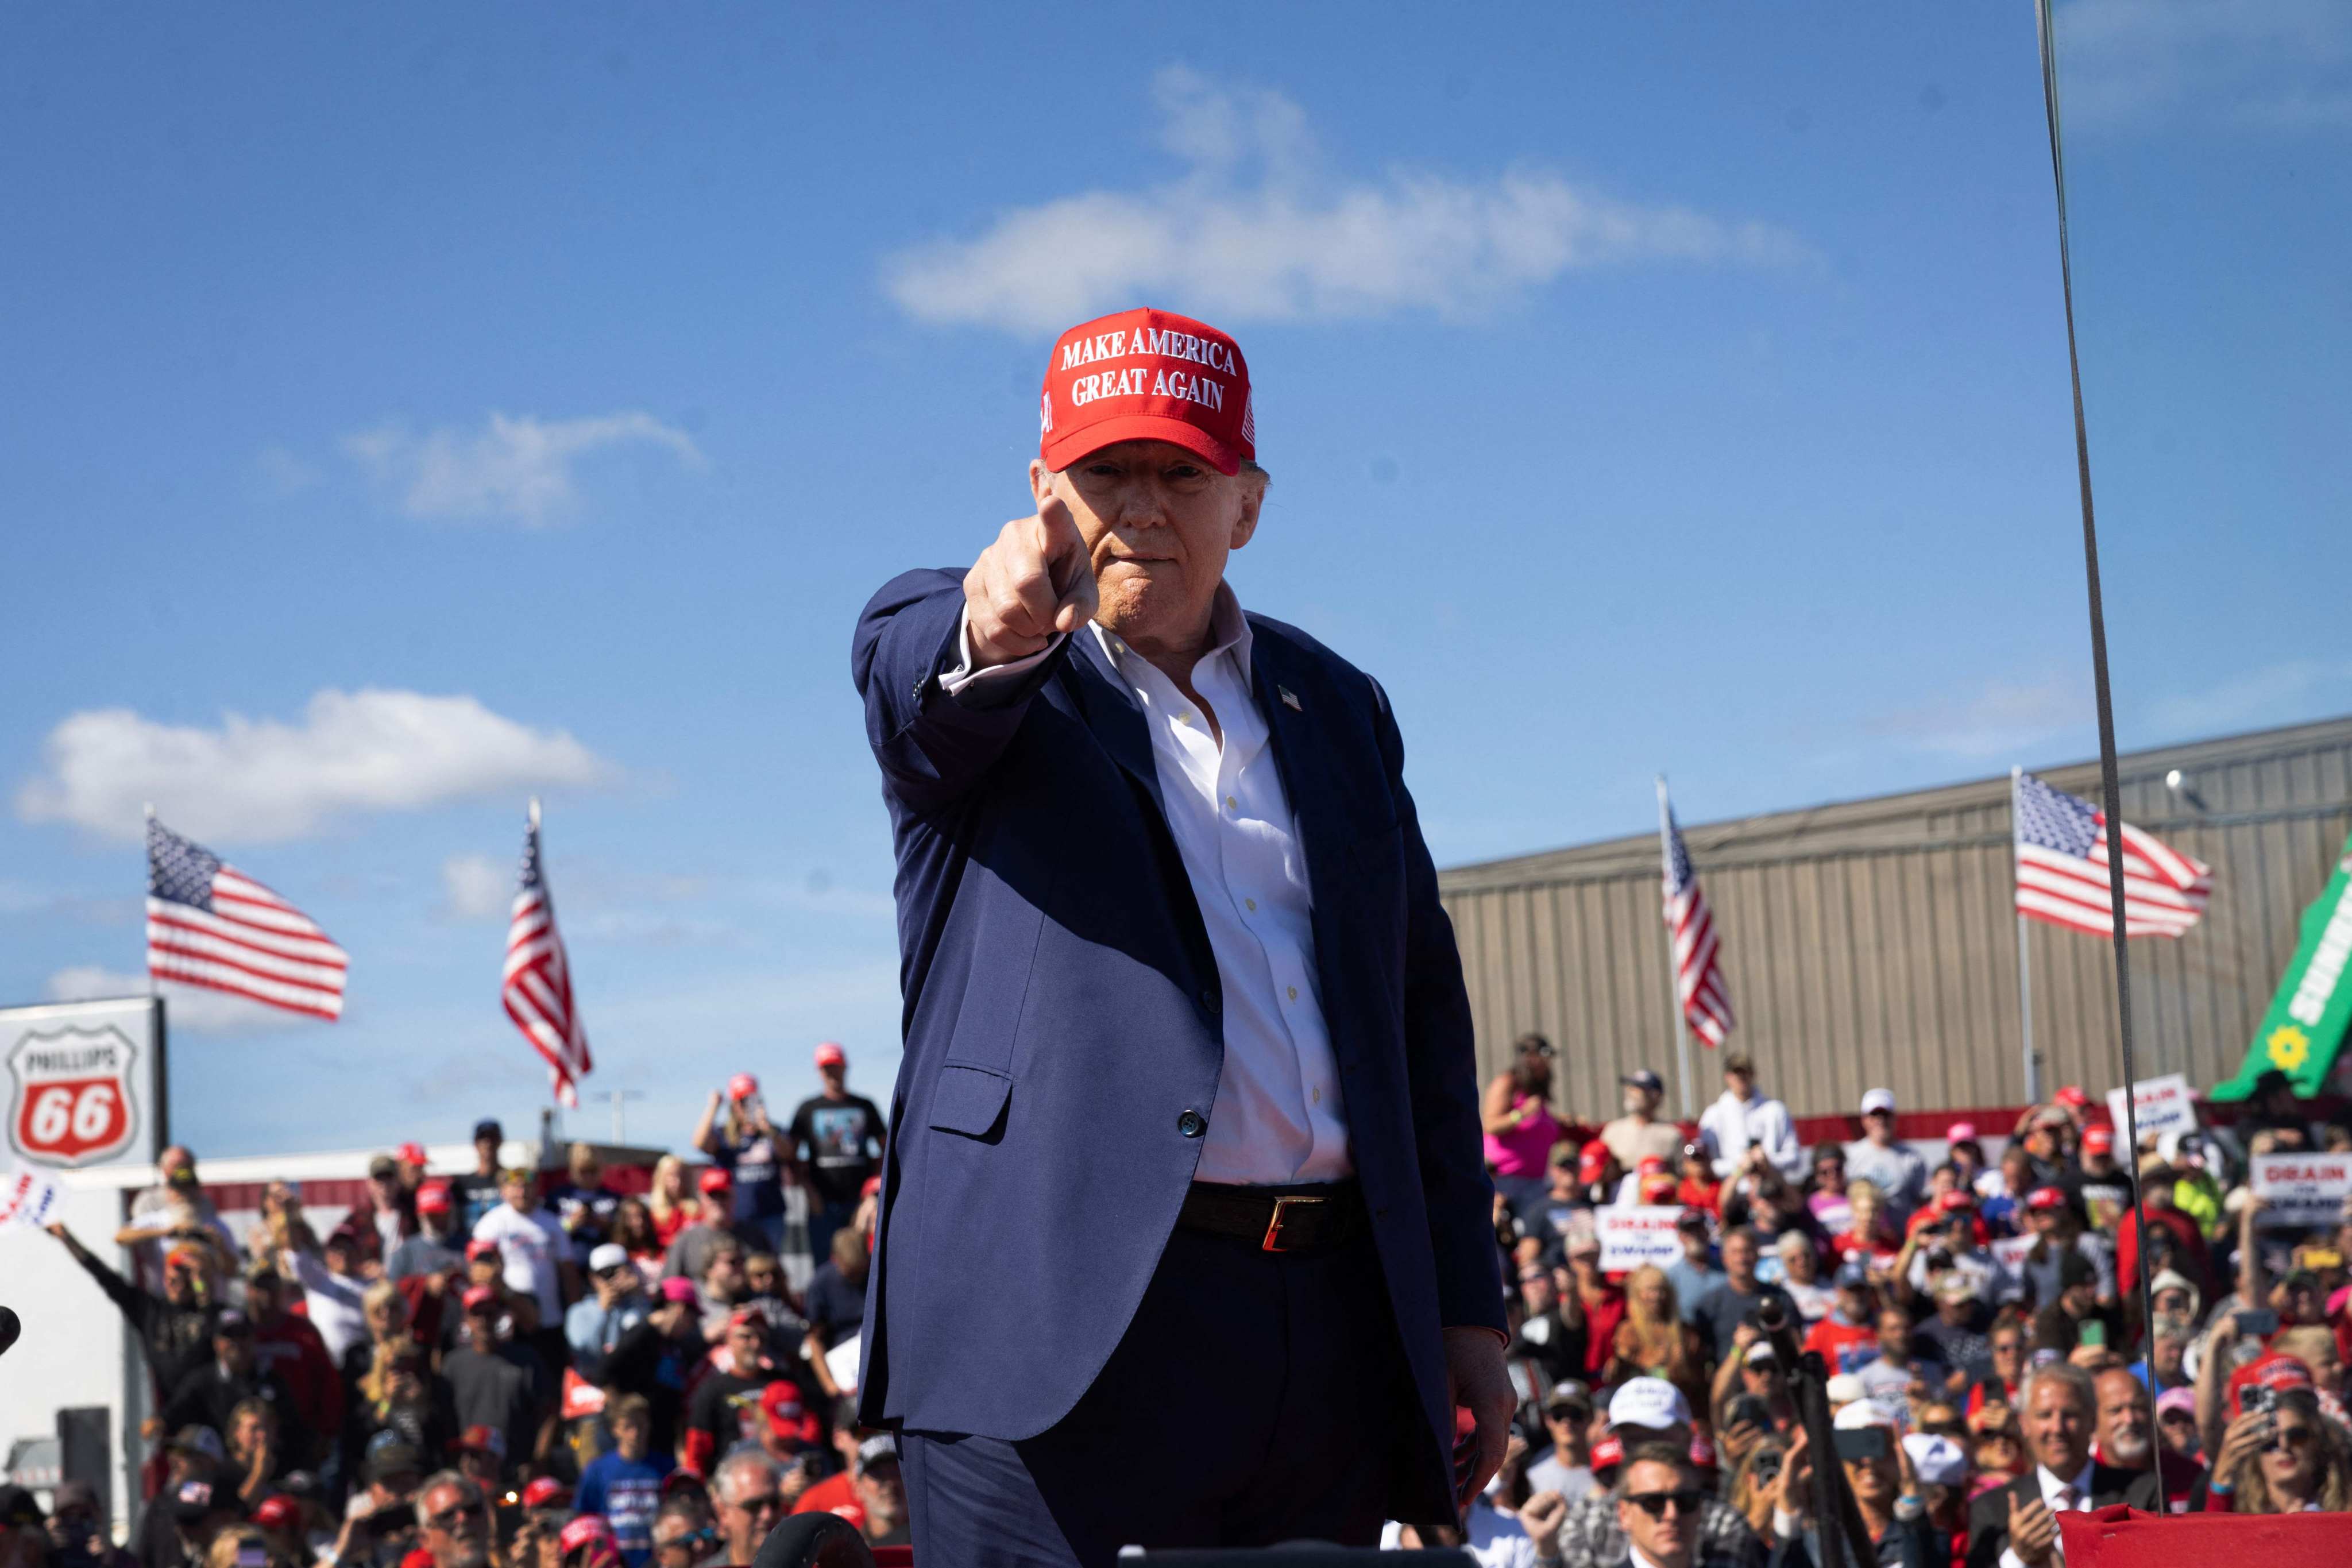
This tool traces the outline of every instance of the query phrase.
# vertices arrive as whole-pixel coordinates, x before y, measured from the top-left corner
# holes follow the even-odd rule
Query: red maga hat
[[[396,1158],[401,1162],[423,1168],[430,1163],[423,1145],[414,1142],[402,1143],[395,1152]]]
[[[2053,1210],[2063,1208],[2066,1204],[2065,1194],[2059,1187],[2046,1185],[2032,1189],[2025,1197],[2025,1207],[2030,1211]]]
[[[451,1212],[452,1203],[449,1189],[446,1183],[436,1181],[422,1184],[417,1190],[415,1202],[419,1214],[441,1214]]]
[[[2111,1152],[2114,1145],[2115,1135],[2113,1127],[2102,1124],[2086,1127],[2082,1133],[2082,1147],[2084,1152]]]
[[[729,1190],[732,1184],[731,1177],[726,1170],[718,1166],[710,1166],[702,1170],[698,1178],[698,1186],[703,1194],[716,1194]]]
[[[572,1497],[571,1489],[552,1476],[541,1476],[531,1480],[523,1489],[520,1499],[521,1506],[528,1511],[551,1507],[568,1507]]]
[[[740,1101],[755,1096],[760,1090],[756,1076],[749,1073],[737,1073],[730,1079],[727,1088],[729,1100]]]
[[[844,1047],[835,1042],[826,1041],[819,1044],[814,1049],[814,1062],[818,1068],[846,1066],[846,1056]]]
[[[1040,457],[1048,468],[1059,472],[1090,452],[1122,440],[1158,439],[1182,446],[1229,476],[1255,456],[1255,424],[1247,367],[1232,337],[1192,318],[1150,309],[1135,309],[1099,318],[1066,331],[1054,345],[1042,393]]]

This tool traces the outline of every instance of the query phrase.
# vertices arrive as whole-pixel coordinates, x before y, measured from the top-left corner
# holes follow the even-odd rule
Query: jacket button
[[[1220,1012],[1221,1000],[1218,993],[1214,987],[1203,986],[1197,994],[1202,1009],[1209,1013],[1213,1014]]]
[[[1207,1125],[1206,1119],[1196,1110],[1188,1109],[1181,1112],[1177,1121],[1177,1129],[1182,1136],[1188,1139],[1197,1139],[1203,1135]]]

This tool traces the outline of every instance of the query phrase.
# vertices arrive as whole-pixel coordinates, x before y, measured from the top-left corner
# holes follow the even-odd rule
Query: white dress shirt
[[[1220,585],[1213,606],[1210,642],[1192,670],[1192,685],[1214,715],[1223,739],[1167,675],[1098,624],[1087,628],[1143,712],[1168,820],[1217,963],[1223,1004],[1223,1065],[1196,1173],[1199,1181],[1240,1184],[1311,1184],[1344,1180],[1353,1170],[1337,1068],[1322,1009],[1311,922],[1312,894],[1297,826],[1271,749],[1268,723],[1251,692],[1252,632],[1229,586]],[[1017,677],[1053,651],[977,670],[966,630],[960,668],[942,676],[940,685],[951,697],[976,682]]]
[[[2096,1461],[2085,1462],[2079,1475],[2071,1479],[2059,1476],[2037,1464],[2035,1473],[2042,1501],[2053,1513],[2084,1510],[2092,1507],[2092,1483]],[[2025,1564],[2013,1550],[2005,1547],[1999,1560],[2000,1568],[2025,1568]]]

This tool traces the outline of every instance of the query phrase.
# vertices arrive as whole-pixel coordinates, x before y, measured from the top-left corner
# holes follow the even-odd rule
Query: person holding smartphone
[[[1950,1556],[1946,1538],[1930,1521],[1906,1450],[1897,1441],[1890,1410],[1877,1401],[1865,1399],[1845,1406],[1835,1416],[1836,1457],[1876,1553],[1874,1562],[1889,1568],[1947,1568]],[[1831,1559],[1823,1557],[1818,1521],[1812,1516],[1812,1456],[1808,1436],[1801,1426],[1781,1466],[1770,1529],[1774,1544],[1769,1568],[1809,1568],[1825,1561],[1844,1561],[1843,1551]]]

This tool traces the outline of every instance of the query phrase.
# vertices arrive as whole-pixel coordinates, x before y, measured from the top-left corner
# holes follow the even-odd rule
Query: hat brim
[[[1041,445],[1041,458],[1049,469],[1060,473],[1082,458],[1107,446],[1128,440],[1162,440],[1182,447],[1203,458],[1223,475],[1238,473],[1243,455],[1239,448],[1220,440],[1187,420],[1163,415],[1139,413],[1118,416],[1086,425],[1063,436],[1048,438]]]

